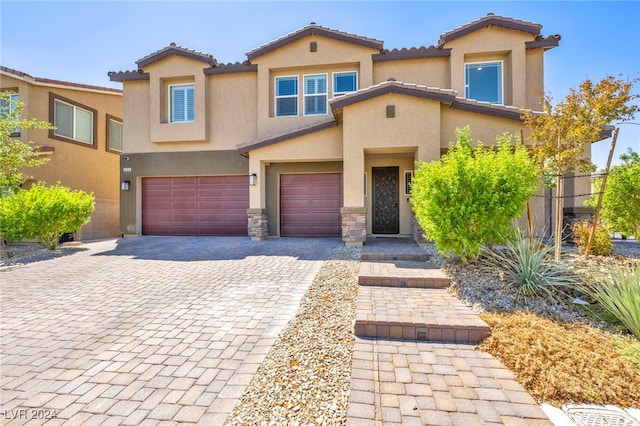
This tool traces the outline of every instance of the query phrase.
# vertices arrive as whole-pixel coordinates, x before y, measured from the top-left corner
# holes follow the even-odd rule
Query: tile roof
[[[525,43],[526,50],[527,49],[541,48],[548,49],[558,46],[561,38],[560,34],[551,35],[546,37],[542,36],[537,36],[535,40],[526,42]]]
[[[221,74],[233,73],[244,72],[251,72],[257,70],[257,65],[253,65],[246,61],[242,63],[238,62],[225,64],[216,64],[210,67],[204,69],[204,75]]]
[[[251,141],[237,145],[236,148],[240,154],[245,154],[252,150],[305,135],[329,128],[337,126],[336,118],[332,117],[320,122],[315,122],[307,125],[292,129],[289,129],[282,133],[271,135]]]
[[[421,58],[430,57],[449,57],[452,49],[432,46],[426,47],[422,46],[418,48],[413,47],[411,48],[406,48],[389,50],[385,49],[381,53],[372,55],[372,59],[374,62],[378,61]]]
[[[46,85],[65,86],[71,88],[92,90],[105,91],[120,94],[122,94],[122,90],[120,89],[91,85],[46,78],[34,77],[24,72],[0,65],[0,71],[22,78],[32,79],[34,82]]]
[[[113,71],[108,72],[108,75],[111,81],[120,81],[118,82],[133,80],[149,80],[149,74],[142,71],[143,70],[137,69],[139,70],[125,71],[121,71],[117,72]]]
[[[329,103],[333,111],[349,105],[389,93],[396,93],[419,97],[438,101],[449,104],[451,108],[475,112],[520,121],[525,110],[520,108],[495,104],[467,99],[457,96],[457,92],[450,89],[443,89],[421,85],[400,82],[391,80],[381,83],[359,91],[330,100]]]
[[[311,34],[318,35],[334,39],[348,42],[379,50],[383,49],[383,41],[347,33],[317,25],[313,22],[307,26],[256,48],[246,53],[248,59],[250,60],[279,48],[285,45],[293,42]]]
[[[501,16],[490,13],[481,18],[442,34],[439,38],[438,47],[442,47],[448,42],[482,28],[485,28],[491,26],[499,26],[505,28],[526,32],[538,36],[542,28],[542,25],[534,23]]]
[[[136,63],[140,69],[167,56],[174,55],[180,56],[205,62],[212,66],[218,62],[209,54],[179,46],[174,43],[170,43],[170,45],[140,59]]]

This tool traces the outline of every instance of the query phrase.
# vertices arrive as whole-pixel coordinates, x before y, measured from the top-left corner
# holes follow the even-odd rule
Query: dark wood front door
[[[373,217],[372,232],[375,234],[399,234],[399,167],[375,167],[372,169],[373,181]]]

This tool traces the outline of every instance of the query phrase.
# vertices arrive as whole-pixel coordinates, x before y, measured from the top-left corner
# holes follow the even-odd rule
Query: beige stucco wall
[[[387,81],[391,78],[401,82],[412,83],[445,89],[451,87],[450,70],[448,57],[436,57],[432,58],[410,59],[399,60],[381,61],[374,63],[374,85]]]
[[[343,117],[344,140],[343,145],[344,177],[345,181],[361,182],[365,169],[365,154],[398,154],[415,153],[417,159],[422,159],[426,161],[439,159],[440,127],[440,102],[397,94],[390,94],[374,98],[366,102],[357,103],[344,108]],[[345,187],[344,197],[345,207],[361,207],[366,205],[361,185]],[[395,105],[395,118],[386,118],[387,105]]]
[[[107,114],[120,118],[123,116],[122,103],[122,95],[118,93],[83,89],[54,84],[44,84],[33,81],[29,77],[25,79],[15,78],[5,74],[0,74],[0,89],[16,89],[24,105],[22,118],[35,118],[41,121],[50,121],[49,108],[49,96],[50,92],[96,110],[97,139],[94,147],[51,138],[48,131],[38,130],[21,131],[20,139],[24,141],[32,140],[37,145],[53,146],[54,152],[45,154],[49,161],[41,167],[24,170],[36,180],[43,181],[49,186],[58,182],[67,187],[94,194],[96,199],[96,209],[92,217],[92,221],[81,229],[78,234],[80,238],[85,240],[119,236],[118,218],[119,194],[119,154],[106,151]]]
[[[203,70],[208,65],[204,62],[173,55],[146,66],[143,70],[149,73],[150,102],[149,107],[150,113],[149,132],[151,141],[156,143],[186,141],[205,141],[207,137],[207,122],[206,101],[209,89]],[[195,122],[173,123],[169,122],[169,86],[173,84],[186,84],[191,83],[195,85]]]
[[[534,40],[533,35],[523,32],[511,30],[494,26],[480,29],[446,43],[445,47],[452,48],[450,61],[451,67],[451,88],[464,97],[465,85],[464,66],[466,62],[497,61],[504,61],[503,74],[504,82],[503,89],[504,103],[508,105],[521,106],[529,105],[527,98],[527,84],[537,84],[536,80],[527,78],[528,67],[525,42]],[[542,90],[542,86],[538,87],[529,87],[532,91]],[[542,49],[535,49],[542,55]],[[535,52],[528,56],[535,56]]]
[[[299,95],[303,93],[303,74],[327,73],[328,97],[332,99],[332,73],[339,71],[357,71],[359,88],[371,87],[373,80],[373,65],[371,59],[371,54],[379,52],[374,49],[321,36],[312,35],[288,44],[284,47],[252,59],[252,63],[258,65],[257,103],[258,131],[259,136],[276,133],[322,119],[323,116],[304,116],[300,95],[299,111],[300,115],[296,117],[274,117],[273,110],[274,100],[273,89],[275,76],[299,75]],[[310,52],[310,42],[317,42],[317,52]]]
[[[249,158],[249,173],[256,173],[258,177],[258,185],[250,187],[250,208],[261,209],[266,208],[268,197],[266,190],[266,182],[263,178],[268,164],[277,163],[309,162],[309,167],[314,167],[311,163],[322,162],[342,161],[342,129],[336,126],[303,137],[295,138],[285,141],[253,150]]]

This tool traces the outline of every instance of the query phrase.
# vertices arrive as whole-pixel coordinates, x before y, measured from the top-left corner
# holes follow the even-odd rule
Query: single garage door
[[[340,173],[323,173],[321,174],[281,174],[280,179],[280,224],[282,236],[341,236],[341,219],[340,210],[342,202],[342,182]]]
[[[142,183],[142,233],[148,235],[177,235],[208,236],[247,235],[247,210],[249,206],[248,176],[200,176],[191,177],[143,178]]]

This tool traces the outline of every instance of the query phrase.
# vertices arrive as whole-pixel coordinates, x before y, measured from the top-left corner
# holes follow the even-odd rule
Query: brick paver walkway
[[[332,247],[342,243],[339,239],[281,239],[252,242],[247,238],[140,237],[87,243],[75,248],[64,249],[61,256],[0,270],[1,333],[0,362],[1,373],[0,424],[156,424],[163,421],[178,423],[222,424],[235,405],[283,328],[296,312],[300,301]],[[55,417],[49,421],[33,417]]]

